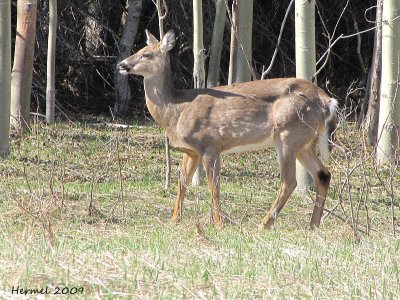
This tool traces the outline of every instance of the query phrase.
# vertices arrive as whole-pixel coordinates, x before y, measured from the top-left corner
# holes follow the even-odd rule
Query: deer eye
[[[147,59],[151,57],[151,54],[148,52],[146,52],[142,54],[141,57],[142,58]]]

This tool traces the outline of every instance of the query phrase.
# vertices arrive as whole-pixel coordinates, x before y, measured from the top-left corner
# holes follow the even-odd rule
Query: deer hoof
[[[219,229],[223,229],[224,225],[224,217],[219,213],[215,213],[212,217],[213,223],[215,227]]]
[[[258,230],[259,232],[263,232],[267,229],[266,228],[265,224],[262,223],[258,225]]]
[[[225,227],[224,226],[223,222],[217,222],[216,224],[215,222],[215,227],[220,230],[221,230]]]
[[[261,232],[265,231],[271,228],[273,224],[273,220],[272,222],[270,221],[266,223],[260,223],[258,226],[258,231]]]
[[[181,221],[182,220],[178,217],[173,216],[170,220],[170,223],[173,224],[179,224]]]
[[[319,222],[313,223],[315,222],[311,222],[310,224],[310,228],[311,230],[315,230],[319,228],[320,226]]]

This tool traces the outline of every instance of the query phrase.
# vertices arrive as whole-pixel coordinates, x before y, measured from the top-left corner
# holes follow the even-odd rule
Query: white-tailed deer
[[[220,154],[258,150],[274,146],[277,151],[280,169],[281,182],[279,192],[277,197],[261,222],[258,228],[263,229],[271,226],[296,186],[295,167],[296,157],[313,177],[316,191],[316,200],[311,220],[311,227],[319,226],[331,177],[330,173],[324,166],[316,154],[316,144],[319,139],[320,155],[325,159],[329,158],[328,142],[329,134],[333,129],[337,104],[336,100],[331,98],[321,89],[310,82],[294,78],[270,79],[205,89],[178,90],[173,85],[170,65],[169,52],[175,45],[175,35],[173,31],[169,31],[160,42],[146,30],[148,45],[135,54],[120,62],[117,67],[122,74],[135,74],[143,76],[147,106],[154,119],[166,132],[172,147],[184,153],[178,185],[178,193],[172,217],[173,221],[180,222],[182,204],[187,186],[201,160],[203,161],[209,189],[212,196],[213,220],[217,227],[223,226],[219,196],[220,188]]]

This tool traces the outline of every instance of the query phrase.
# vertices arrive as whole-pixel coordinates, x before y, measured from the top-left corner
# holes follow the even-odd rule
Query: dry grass
[[[392,235],[399,234],[399,168],[395,165],[375,168],[370,149],[364,146],[362,136],[351,123],[343,123],[330,167],[334,176],[327,206],[331,213],[326,213],[322,227],[314,232],[308,229],[313,203],[312,195],[294,195],[284,209],[272,230],[259,234],[256,226],[276,194],[279,178],[275,154],[272,150],[224,157],[221,179],[223,208],[232,222],[221,232],[210,226],[210,199],[205,185],[190,190],[184,205],[183,223],[171,225],[169,221],[176,190],[164,191],[164,161],[163,138],[159,128],[152,126],[137,126],[126,131],[80,124],[61,123],[50,127],[37,124],[33,132],[22,138],[14,138],[10,158],[0,160],[0,298],[15,299],[16,295],[11,295],[12,287],[29,288],[48,288],[52,293],[55,287],[83,288],[83,294],[69,294],[69,298],[183,299],[320,298],[393,298],[400,294],[399,257],[400,241]],[[177,178],[179,154],[173,153],[173,183]],[[19,295],[20,299],[30,299],[35,297]]]

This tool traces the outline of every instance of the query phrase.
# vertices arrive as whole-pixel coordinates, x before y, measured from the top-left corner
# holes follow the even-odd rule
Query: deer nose
[[[123,70],[128,71],[130,68],[129,64],[124,61],[121,61],[121,62],[117,64],[117,69],[119,70]]]

